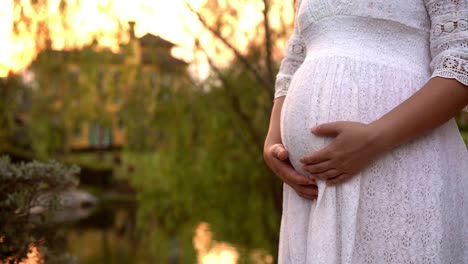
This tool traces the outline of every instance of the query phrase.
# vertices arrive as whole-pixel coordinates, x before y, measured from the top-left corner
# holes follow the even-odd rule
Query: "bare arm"
[[[384,116],[368,125],[356,122],[336,122],[321,125],[312,129],[312,132],[319,136],[329,136],[336,137],[331,144],[319,151],[300,159],[304,164],[304,169],[312,174],[315,179],[327,180],[327,184],[332,185],[338,184],[347,180],[358,173],[367,166],[370,162],[381,154],[426,133],[448,121],[468,103],[468,87],[455,80],[436,77],[432,79],[415,94]]]
[[[468,104],[468,88],[461,83],[453,79],[449,79],[438,77],[434,77],[426,85],[411,97],[400,105],[378,120],[368,125],[378,133],[377,141],[381,143],[376,145],[383,151],[390,149],[421,135],[443,124],[453,117],[464,107]]]
[[[284,102],[285,96],[283,96],[275,99],[271,114],[269,128],[267,136],[265,142],[265,147],[271,146],[271,145],[279,143],[281,144],[280,123],[281,110]]]

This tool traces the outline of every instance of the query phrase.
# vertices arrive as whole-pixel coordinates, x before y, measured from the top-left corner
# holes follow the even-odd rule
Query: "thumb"
[[[282,161],[288,159],[289,155],[288,151],[285,148],[282,144],[275,144],[273,147],[273,153],[274,157]]]
[[[339,134],[340,134],[345,123],[346,122],[330,122],[332,123],[327,123],[316,126],[311,129],[311,132],[316,135],[319,136],[331,137],[335,137]]]

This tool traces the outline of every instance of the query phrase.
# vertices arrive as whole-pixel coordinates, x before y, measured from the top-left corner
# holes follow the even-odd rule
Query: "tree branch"
[[[257,68],[250,62],[249,62],[247,58],[224,37],[223,37],[219,31],[210,26],[200,13],[193,9],[189,3],[185,0],[184,3],[190,11],[194,13],[197,17],[201,24],[217,38],[234,53],[235,57],[241,62],[248,71],[252,73],[257,81],[260,85],[262,87],[266,90],[269,95],[272,100],[274,96],[274,84],[269,78],[265,78]]]
[[[272,35],[270,23],[269,16],[270,7],[269,0],[263,0],[264,4],[263,17],[264,15],[264,25],[265,35],[266,57],[267,75],[270,83],[274,83],[274,79],[275,79],[273,67],[272,48]]]
[[[231,106],[237,114],[249,133],[254,143],[255,147],[259,152],[263,151],[263,138],[258,134],[256,130],[252,124],[251,119],[242,109],[239,98],[236,94],[232,92],[233,90],[228,80],[221,71],[218,67],[216,67],[210,57],[207,56],[209,64],[220,80],[225,88],[225,89],[230,100]],[[201,50],[207,55],[206,52],[207,51],[200,47],[198,48]],[[249,148],[252,146],[246,142],[247,147]],[[256,153],[251,153],[255,156],[259,155]]]

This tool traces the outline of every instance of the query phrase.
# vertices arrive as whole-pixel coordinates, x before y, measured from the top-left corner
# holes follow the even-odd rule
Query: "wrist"
[[[268,149],[272,146],[276,144],[282,144],[281,138],[278,136],[274,136],[268,135],[265,141],[264,146],[264,151]]]
[[[393,148],[394,146],[394,139],[393,139],[391,131],[389,129],[390,126],[384,121],[386,120],[379,119],[369,124],[368,127],[371,132],[373,136],[372,137],[373,142],[372,142],[376,150],[376,152],[381,153],[389,150]]]

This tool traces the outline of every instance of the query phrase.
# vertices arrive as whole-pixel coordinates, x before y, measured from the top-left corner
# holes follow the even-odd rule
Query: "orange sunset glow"
[[[281,210],[278,188],[264,182],[273,184],[261,158],[262,135],[265,131],[274,94],[275,72],[279,67],[288,38],[293,28],[295,0],[0,0],[0,161],[0,165],[12,171],[0,187],[5,209],[0,212],[5,219],[0,226],[0,245],[5,251],[0,263],[35,264],[73,260],[86,263],[160,263],[235,264],[244,262],[262,264],[274,263]],[[228,192],[219,186],[229,186]],[[233,197],[239,191],[242,195]]]
[[[216,49],[212,35],[203,28],[196,16],[186,6],[184,0],[134,0],[99,0],[95,1],[85,0],[71,0],[67,1],[71,11],[67,13],[68,30],[64,30],[60,25],[59,0],[49,0],[49,9],[43,14],[39,14],[47,17],[51,24],[52,47],[56,49],[62,49],[78,47],[91,42],[93,37],[98,33],[98,41],[101,46],[116,49],[119,41],[116,36],[119,28],[118,21],[127,29],[126,21],[136,21],[136,35],[141,36],[147,33],[158,35],[178,45],[173,51],[173,55],[192,64],[192,69],[203,75],[207,74],[208,68],[204,59],[204,54],[194,52],[195,35],[200,39],[201,44],[214,56],[219,64],[228,61],[232,56],[229,52]],[[19,72],[28,66],[37,53],[33,34],[26,32],[22,32],[18,35],[13,34],[13,21],[18,12],[15,8],[13,0],[0,0],[0,41],[2,48],[0,55],[0,77],[6,76],[9,71]],[[250,39],[254,38],[256,34],[253,30],[262,19],[262,4],[253,2],[240,3],[236,2],[240,9],[241,17],[249,18],[235,22],[237,30],[234,34],[235,44],[240,50],[244,50]],[[279,10],[273,4],[272,13],[272,27],[279,27],[281,22],[277,19]],[[190,5],[196,10],[200,10],[207,0],[189,0]],[[292,18],[292,8],[281,11],[285,17]],[[28,0],[20,0],[21,4],[27,6]],[[222,5],[224,1],[219,1]]]

